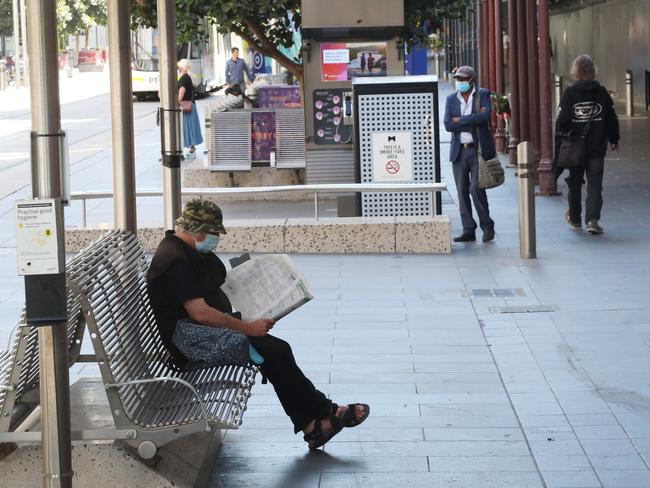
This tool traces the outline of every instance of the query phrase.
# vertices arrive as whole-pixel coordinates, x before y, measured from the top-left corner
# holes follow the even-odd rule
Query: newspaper
[[[314,295],[305,277],[296,270],[288,256],[284,255],[265,255],[253,258],[237,266],[229,271],[222,289],[229,298],[234,309],[240,312],[244,321],[251,321],[263,318],[271,318],[278,320],[312,299]]]

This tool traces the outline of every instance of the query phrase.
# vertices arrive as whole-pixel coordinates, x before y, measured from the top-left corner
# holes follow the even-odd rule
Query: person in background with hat
[[[189,202],[176,222],[178,231],[168,231],[154,254],[147,276],[148,293],[162,340],[178,368],[192,368],[233,364],[246,365],[249,360],[259,366],[264,378],[271,382],[283,407],[293,424],[295,433],[302,431],[310,449],[321,447],[345,427],[354,427],[364,421],[369,414],[369,405],[359,403],[338,406],[319,391],[297,366],[290,344],[269,334],[275,323],[270,317],[250,322],[241,321],[233,311],[227,296],[220,288],[226,280],[226,269],[223,263],[214,253],[221,235],[226,234],[221,209],[212,202],[198,199]]]
[[[496,150],[490,129],[491,105],[489,90],[476,87],[474,68],[467,66],[461,66],[455,71],[456,92],[447,97],[445,109],[444,122],[446,130],[451,133],[450,157],[453,167],[453,172],[458,194],[458,201],[463,229],[462,234],[454,238],[454,242],[469,242],[477,240],[475,233],[477,225],[473,217],[470,196],[479,219],[479,223],[483,232],[482,241],[485,243],[493,240],[495,236],[494,223],[490,216],[486,190],[479,188],[479,169],[478,152],[479,148],[485,161],[496,157]],[[479,109],[476,109],[475,97],[479,97]]]

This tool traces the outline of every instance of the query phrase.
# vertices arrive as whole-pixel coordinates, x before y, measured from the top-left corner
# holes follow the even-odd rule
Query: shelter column
[[[501,0],[494,0],[494,23],[495,37],[494,41],[495,45],[495,91],[500,94],[505,94],[504,71],[504,58],[502,28],[502,17]],[[495,139],[497,152],[505,153],[507,144],[504,126],[504,121],[502,117],[497,117],[497,127]]]
[[[517,167],[517,145],[519,141],[520,133],[519,125],[520,119],[520,103],[518,75],[518,60],[519,40],[517,18],[517,4],[515,0],[508,0],[508,25],[509,45],[508,54],[509,58],[508,63],[509,82],[511,95],[510,98],[511,111],[510,122],[510,140],[508,141],[509,161],[509,167]]]
[[[108,7],[109,63],[110,73],[113,170],[114,216],[115,227],[135,232],[137,231],[137,219],[135,181],[135,163],[131,66],[130,41],[131,32],[130,27],[130,2],[119,0],[109,0]]]
[[[552,167],[553,142],[552,137],[552,119],[550,47],[550,30],[549,7],[548,2],[543,1],[539,3],[539,28],[540,50],[539,66],[540,74],[540,107],[541,141],[541,158],[538,169],[538,177],[540,188],[540,194],[546,196],[557,195],[557,181],[553,174]]]
[[[34,198],[50,198],[60,201],[61,193],[60,153],[61,135],[56,26],[56,0],[28,0],[28,45],[32,64],[30,77],[32,124],[32,190]],[[43,487],[72,487],[68,361],[67,354],[67,328],[64,322],[53,325],[49,322],[38,328],[43,468]],[[30,280],[42,285],[56,287],[61,296],[65,296],[65,274],[39,275],[26,276],[26,291]],[[57,247],[61,260],[64,250],[64,226],[61,222],[57,238]],[[63,221],[63,212],[59,203],[57,210],[59,222]]]
[[[176,9],[174,0],[157,0],[157,13],[159,34],[160,54],[161,137],[163,172],[163,189],[164,223],[165,229],[173,229],[175,220],[181,214],[181,181],[180,164],[182,160],[181,131],[181,112],[178,101],[178,95],[176,57],[177,48],[176,37]]]

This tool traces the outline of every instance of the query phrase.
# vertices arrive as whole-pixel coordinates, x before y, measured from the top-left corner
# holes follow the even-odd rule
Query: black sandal
[[[304,439],[308,444],[309,450],[316,450],[324,445],[343,429],[344,426],[339,417],[332,416],[329,418],[331,425],[331,429],[325,434],[322,429],[321,420],[316,420],[314,424],[314,429],[310,432],[304,435]]]
[[[357,426],[363,422],[369,415],[370,411],[369,405],[365,404],[348,404],[345,413],[341,416],[336,415],[339,407],[336,403],[332,403],[331,415],[328,419],[331,424],[331,429],[326,434],[322,431],[321,420],[316,420],[314,426],[314,430],[304,435],[304,439],[308,444],[310,450],[315,450],[324,445],[343,429],[344,427],[349,428]],[[360,405],[364,408],[364,415],[358,419],[356,417],[355,408]]]
[[[363,422],[369,416],[370,410],[369,405],[365,404],[355,403],[357,404],[348,404],[347,407],[348,407],[344,414],[340,418],[342,423],[344,427],[349,428],[357,426]],[[357,419],[355,409],[358,406],[362,406],[364,409],[364,414],[361,418]],[[337,409],[338,411],[338,406],[336,406],[335,413]]]

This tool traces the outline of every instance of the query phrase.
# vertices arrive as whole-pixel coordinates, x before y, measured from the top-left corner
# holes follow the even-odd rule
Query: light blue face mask
[[[470,82],[468,81],[457,81],[456,84],[456,88],[457,88],[459,92],[464,93],[468,92],[470,90],[471,86]]]
[[[213,252],[217,248],[219,241],[219,235],[217,235],[206,233],[204,241],[198,242],[195,237],[195,243],[197,252],[201,253],[206,254]]]

